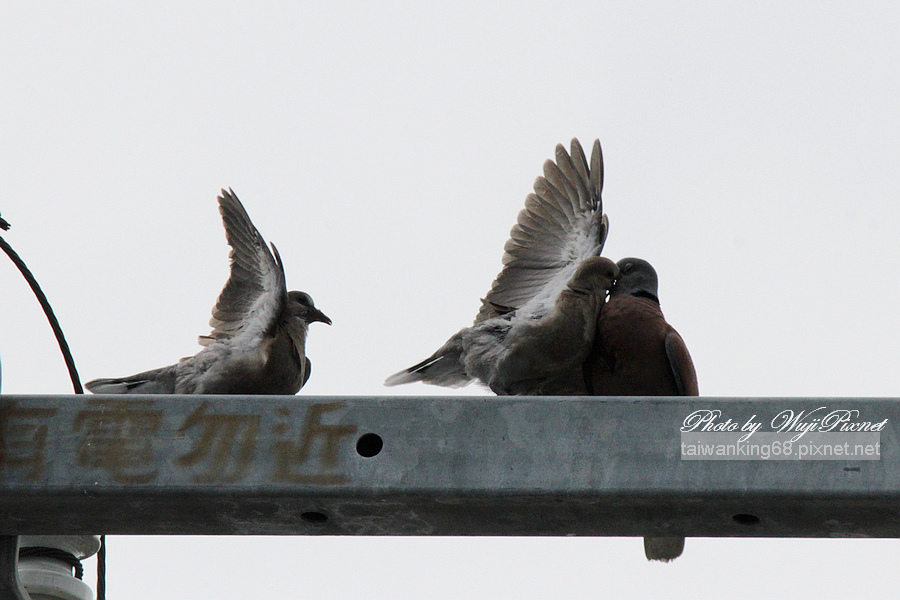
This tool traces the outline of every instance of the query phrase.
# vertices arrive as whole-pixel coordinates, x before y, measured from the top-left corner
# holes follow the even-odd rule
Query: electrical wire
[[[60,325],[45,295],[34,277],[24,262],[2,236],[0,236],[0,246],[16,266],[28,283],[42,308],[50,324],[64,358],[75,393],[80,394],[84,393],[71,352]],[[106,548],[105,535],[100,536],[101,545],[97,557],[97,600],[106,600]],[[0,229],[6,231],[11,227],[7,221],[0,217]]]
[[[53,312],[47,299],[36,280],[20,257],[0,235],[0,246],[17,267],[30,286],[45,314],[53,331],[63,356],[76,394],[84,394],[83,389],[70,350],[58,321]]]

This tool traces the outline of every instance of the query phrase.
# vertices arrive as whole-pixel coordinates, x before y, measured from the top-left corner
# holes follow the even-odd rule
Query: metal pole
[[[4,535],[0,537],[0,598],[12,600],[30,600],[29,596],[20,583],[18,579],[17,567],[18,561],[18,548],[19,540],[18,536],[12,535]]]

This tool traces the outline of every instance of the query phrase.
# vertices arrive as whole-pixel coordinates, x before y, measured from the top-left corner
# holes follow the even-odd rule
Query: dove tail
[[[464,367],[460,359],[462,354],[462,340],[461,335],[457,334],[429,358],[409,368],[399,372],[387,378],[384,385],[393,386],[421,381],[429,384],[455,388],[463,387],[471,382],[472,378],[466,374]]]
[[[683,552],[685,541],[685,537],[644,537],[644,543],[645,555],[648,560],[654,560],[662,562],[669,562],[680,556]]]
[[[410,368],[399,372],[392,375],[385,380],[384,385],[390,387],[424,380],[423,379],[422,375],[414,370],[414,368]]]
[[[170,394],[175,393],[175,382],[176,378],[175,365],[173,365],[122,378],[113,378],[95,379],[85,384],[86,388],[94,394]]]

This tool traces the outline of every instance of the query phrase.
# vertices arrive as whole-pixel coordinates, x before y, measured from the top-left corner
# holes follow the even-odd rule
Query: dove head
[[[615,281],[619,274],[619,267],[610,260],[604,257],[595,256],[587,259],[582,262],[567,285],[573,291],[591,294],[605,293],[612,288]]]
[[[331,326],[331,321],[326,315],[316,308],[311,297],[307,293],[298,291],[290,291],[288,294],[288,301],[291,313],[293,316],[302,320],[307,324],[316,321],[323,322]]]
[[[655,270],[647,261],[637,258],[626,258],[618,261],[619,277],[614,287],[611,291],[611,296],[628,295],[648,298],[658,303],[658,278]]]

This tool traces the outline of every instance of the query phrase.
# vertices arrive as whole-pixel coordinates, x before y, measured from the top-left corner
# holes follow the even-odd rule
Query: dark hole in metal
[[[736,514],[732,516],[734,521],[740,524],[747,525],[754,525],[759,523],[760,521],[759,517],[751,514]]]
[[[303,519],[310,523],[319,524],[325,523],[328,519],[327,515],[320,512],[314,511],[307,511],[300,515]]]
[[[383,440],[379,435],[372,433],[366,433],[359,438],[356,445],[356,449],[359,455],[367,458],[375,456],[380,453],[383,448]]]

